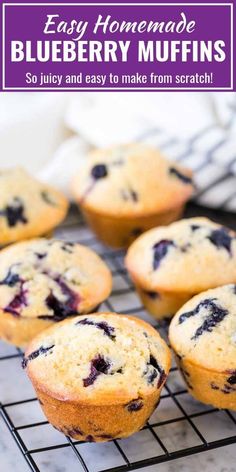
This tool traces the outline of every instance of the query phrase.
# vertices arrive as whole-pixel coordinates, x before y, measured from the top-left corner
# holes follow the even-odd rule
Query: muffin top
[[[149,230],[138,238],[130,247],[126,259],[126,265],[133,279],[145,289],[150,290],[159,290],[175,292],[195,293],[229,283],[236,283],[236,233],[206,218],[201,217],[181,220],[170,225]]]
[[[92,310],[110,294],[112,281],[110,271],[100,258],[90,249],[78,244],[56,240],[49,240],[41,238],[17,243],[4,249],[0,253],[0,317],[3,312],[16,317],[36,318],[54,321],[60,321],[67,317]]]
[[[68,204],[66,198],[59,192],[29,175],[23,168],[13,168],[0,171],[0,243],[2,245],[40,235],[45,234],[61,222],[64,218],[68,208]]]
[[[191,362],[216,371],[229,373],[229,377],[234,375],[236,384],[236,286],[232,284],[203,292],[194,297],[183,306],[172,319],[169,332],[170,343],[179,356],[186,359]]]
[[[183,204],[189,199],[193,192],[193,186],[191,176],[191,171],[167,160],[156,150],[141,144],[129,144],[91,152],[86,162],[80,169],[73,181],[73,192],[76,199],[85,207],[106,215],[119,216],[135,216],[152,214],[158,212],[165,212]]]
[[[35,386],[42,391],[56,398],[64,400],[77,400],[83,403],[102,404],[126,403],[142,401],[142,396],[152,394],[162,387],[170,367],[170,351],[155,329],[145,322],[134,317],[109,313],[100,313],[74,318],[63,322],[46,330],[35,338],[31,343],[26,352],[23,364]]]

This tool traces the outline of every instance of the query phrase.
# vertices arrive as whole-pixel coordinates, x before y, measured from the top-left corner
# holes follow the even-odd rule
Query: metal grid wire
[[[13,437],[23,454],[32,471],[45,472],[51,463],[57,471],[57,465],[62,464],[66,465],[66,470],[93,472],[116,472],[127,471],[171,460],[231,444],[236,442],[236,414],[228,411],[219,410],[199,403],[192,399],[188,394],[176,366],[172,367],[168,380],[162,392],[160,405],[142,430],[126,440],[118,440],[99,444],[76,441],[54,430],[48,423],[43,414],[29,382],[19,365],[22,355],[20,350],[1,344],[0,349],[0,375],[1,379],[0,392],[0,412]],[[153,324],[165,339],[167,335],[167,327],[163,324],[155,324],[145,311],[138,298],[123,264],[124,252],[112,250],[99,243],[80,218],[78,225],[78,215],[74,211],[65,224],[56,231],[55,236],[60,238],[79,242],[97,251],[109,266],[113,274],[114,284],[113,292],[107,301],[103,303],[100,310],[111,311],[136,315]],[[196,209],[192,208],[189,215],[196,213]],[[223,218],[218,216],[218,220]]]

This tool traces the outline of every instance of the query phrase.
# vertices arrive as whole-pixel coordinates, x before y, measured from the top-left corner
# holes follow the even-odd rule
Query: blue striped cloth
[[[160,148],[168,158],[177,161],[193,170],[196,187],[195,201],[204,206],[236,212],[236,94],[223,92],[219,93],[131,93],[117,93],[70,94],[65,119],[66,124],[78,137],[72,137],[63,144],[44,173],[43,177],[54,182],[61,182],[61,186],[66,190],[65,180],[69,181],[80,161],[86,158],[86,151],[91,147],[102,147],[134,141],[139,141]]]

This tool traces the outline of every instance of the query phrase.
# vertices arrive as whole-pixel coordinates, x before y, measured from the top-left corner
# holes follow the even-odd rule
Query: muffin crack
[[[159,268],[160,265],[163,258],[165,258],[171,247],[175,247],[175,243],[171,240],[170,240],[164,239],[166,240],[162,240],[154,244],[152,248],[153,250],[153,269],[154,271]]]
[[[109,371],[112,365],[111,361],[103,356],[99,354],[91,360],[90,365],[90,372],[88,377],[83,379],[83,383],[84,387],[88,387],[94,384],[94,383],[101,374],[105,374],[105,375],[109,374],[111,375],[115,373],[113,372]]]
[[[25,209],[22,200],[18,197],[14,197],[12,203],[13,204],[6,205],[5,209],[0,210],[0,216],[2,216],[6,218],[9,227],[14,227],[18,225],[20,223],[25,224],[29,223],[25,215]]]
[[[230,235],[228,230],[226,228],[222,227],[222,228],[214,230],[211,233],[208,237],[211,243],[215,245],[217,249],[225,249],[232,258],[232,253],[231,249],[232,239],[233,239]]]

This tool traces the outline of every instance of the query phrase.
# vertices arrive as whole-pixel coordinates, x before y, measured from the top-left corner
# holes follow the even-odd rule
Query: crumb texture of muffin
[[[168,224],[181,216],[186,201],[191,197],[193,190],[192,174],[190,170],[169,161],[157,150],[141,144],[129,144],[91,152],[86,162],[79,170],[73,181],[73,192],[76,200],[83,211],[88,222],[100,239],[112,246],[122,247],[128,246],[137,236],[148,229],[161,224]]]
[[[52,239],[40,238],[14,244],[0,251],[0,337],[5,340],[18,346],[24,347],[33,337],[52,323],[63,320],[68,317],[93,311],[103,301],[108,297],[111,291],[112,282],[111,273],[105,264],[96,253],[84,246],[74,243]]]
[[[204,217],[183,219],[170,225],[153,229],[140,236],[129,248],[126,258],[126,265],[144,304],[150,313],[157,318],[173,315],[184,303],[194,295],[202,291],[222,285],[236,282],[236,233]]]
[[[170,325],[169,336],[171,345],[176,355],[177,362],[190,394],[203,403],[210,404],[218,408],[228,408],[236,411],[236,285],[230,284],[198,294],[184,305],[173,318]]]
[[[35,389],[45,414],[51,424],[65,434],[77,439],[98,442],[127,437],[142,428],[156,407],[170,368],[170,350],[155,329],[145,322],[130,316],[111,313],[101,313],[79,317],[62,322],[40,334],[32,341],[25,354],[23,365]]]
[[[13,168],[0,171],[0,245],[6,245],[20,240],[27,239],[37,236],[45,235],[60,223],[65,218],[68,208],[68,203],[64,195],[50,186],[39,181],[30,175],[22,168]]]

